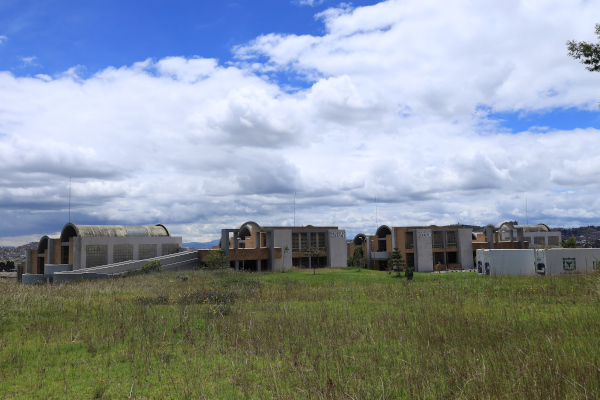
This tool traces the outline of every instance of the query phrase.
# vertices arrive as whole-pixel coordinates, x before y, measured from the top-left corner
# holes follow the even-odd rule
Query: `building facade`
[[[336,227],[317,227],[313,226],[299,227],[286,227],[268,226],[262,227],[255,222],[249,221],[234,229],[222,229],[220,242],[219,246],[229,258],[232,265],[235,269],[262,271],[276,271],[289,270],[292,266],[309,268],[314,267],[327,267],[346,266],[347,252],[345,230],[341,230]]]
[[[418,272],[432,272],[435,268],[442,269],[473,269],[472,229],[460,226],[390,227],[386,225],[381,225],[374,235],[358,234],[348,245],[348,254],[352,254],[356,246],[362,246],[368,268],[379,270],[391,268],[390,262],[392,253],[396,247],[402,254],[407,266]]]
[[[27,250],[24,274],[44,274],[48,264],[54,266],[61,265],[70,271],[133,260],[141,260],[175,253],[179,252],[182,246],[182,237],[172,237],[167,227],[161,224],[154,226],[108,225],[79,225],[72,223],[66,223],[59,237],[45,236],[40,239],[37,250]]]

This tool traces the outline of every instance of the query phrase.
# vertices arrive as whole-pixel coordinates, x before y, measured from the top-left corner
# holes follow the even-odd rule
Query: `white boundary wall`
[[[568,248],[562,248],[558,249],[543,249],[535,250],[535,261],[538,272],[553,275],[569,273],[575,273],[588,272],[596,269],[600,269],[600,249],[596,248],[578,248],[574,249]]]
[[[525,276],[531,276],[536,274],[535,267],[535,255],[533,249],[498,249],[496,250],[483,250],[487,255],[486,260],[489,264],[489,275],[496,276],[512,276],[516,275]]]
[[[577,249],[556,248],[552,249],[485,249],[476,251],[478,273],[485,275],[502,276],[518,275],[523,276],[532,276],[538,274],[555,275],[569,273],[582,273],[600,269],[600,249]]]

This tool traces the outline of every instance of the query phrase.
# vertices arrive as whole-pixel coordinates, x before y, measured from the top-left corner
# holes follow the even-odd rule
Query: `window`
[[[299,233],[292,233],[292,252],[299,252],[300,250],[299,243],[300,245]]]
[[[545,246],[546,244],[545,237],[543,236],[534,236],[534,246],[536,247],[541,246]]]
[[[177,253],[179,246],[176,244],[162,244],[161,253],[163,255],[167,255]]]
[[[434,231],[433,234],[433,243],[432,247],[435,248],[443,248],[443,232],[441,231]]]
[[[307,233],[300,233],[300,249],[305,249],[309,247],[308,244],[308,242]]]
[[[144,259],[153,258],[157,256],[157,245],[155,244],[140,244],[139,246],[138,255],[138,259],[142,260]]]
[[[452,231],[447,231],[446,234],[446,247],[456,247],[456,232]]]
[[[117,263],[125,261],[133,260],[133,244],[122,244],[120,245],[114,245],[113,250],[113,263]]]
[[[89,268],[108,264],[108,245],[86,245],[86,268]]]
[[[405,247],[407,249],[412,249],[414,248],[413,233],[414,232],[406,232]]]

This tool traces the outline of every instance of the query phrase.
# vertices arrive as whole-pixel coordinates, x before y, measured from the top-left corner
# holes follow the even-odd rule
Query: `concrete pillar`
[[[309,231],[307,234],[307,245],[310,250],[311,247],[311,234]],[[312,268],[312,258],[309,253],[308,260],[308,265],[309,269]]]
[[[517,228],[517,240],[520,244],[520,248],[523,249],[525,248],[524,243],[524,237],[523,228]]]
[[[267,237],[266,238],[266,243],[268,248],[269,256],[269,260],[267,266],[267,270],[272,271],[276,270],[275,269],[274,248],[275,247],[274,242],[275,242],[274,237],[274,232],[275,231],[271,230],[268,232],[266,232]],[[282,268],[283,266],[283,256],[284,258],[283,251],[283,247],[282,250]]]
[[[486,239],[489,245],[490,250],[491,249],[494,249],[494,241],[493,228],[491,227],[486,227],[485,229],[485,233]]]
[[[30,250],[26,250],[26,267],[24,272],[27,274],[31,274],[32,272],[32,251]]]
[[[239,261],[235,261],[235,270],[239,270]]]
[[[261,260],[259,260],[261,259],[257,260],[257,271],[260,272],[261,272]]]
[[[229,230],[225,229],[222,229],[221,240],[221,248],[223,251],[225,256],[229,256],[230,253],[229,248]]]
[[[366,250],[367,250],[365,255],[366,265],[365,267],[369,269],[371,269],[371,237],[367,236],[366,241]]]

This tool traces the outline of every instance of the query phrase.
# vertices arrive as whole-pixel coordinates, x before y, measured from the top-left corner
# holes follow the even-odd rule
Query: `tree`
[[[312,246],[305,249],[304,249],[303,253],[308,257],[312,259],[313,257],[317,257],[317,262],[318,260],[318,256],[325,251],[325,249],[320,247],[314,247]],[[311,265],[313,269],[313,274],[316,274],[316,268],[315,264],[311,262]]]
[[[222,249],[213,250],[209,251],[207,255],[202,258],[201,262],[202,268],[207,269],[214,270],[225,269],[229,267],[229,258],[227,257]]]
[[[573,58],[579,60],[582,64],[587,65],[586,69],[593,72],[600,72],[600,43],[597,44],[584,42],[577,42],[573,40],[567,41],[568,55]],[[600,41],[600,24],[595,24],[595,32]]]
[[[353,258],[353,265],[359,269],[359,271],[362,267],[363,269],[366,264],[366,260],[364,256],[364,251],[362,247],[356,247],[354,250],[352,258]]]
[[[392,253],[391,258],[393,269],[397,270],[398,275],[396,276],[400,277],[401,275],[401,271],[404,271],[406,268],[406,264],[400,251],[397,246],[393,248],[395,249]]]
[[[561,243],[562,247],[565,248],[576,248],[578,247],[577,242],[575,236],[572,235],[568,240],[562,240]]]

